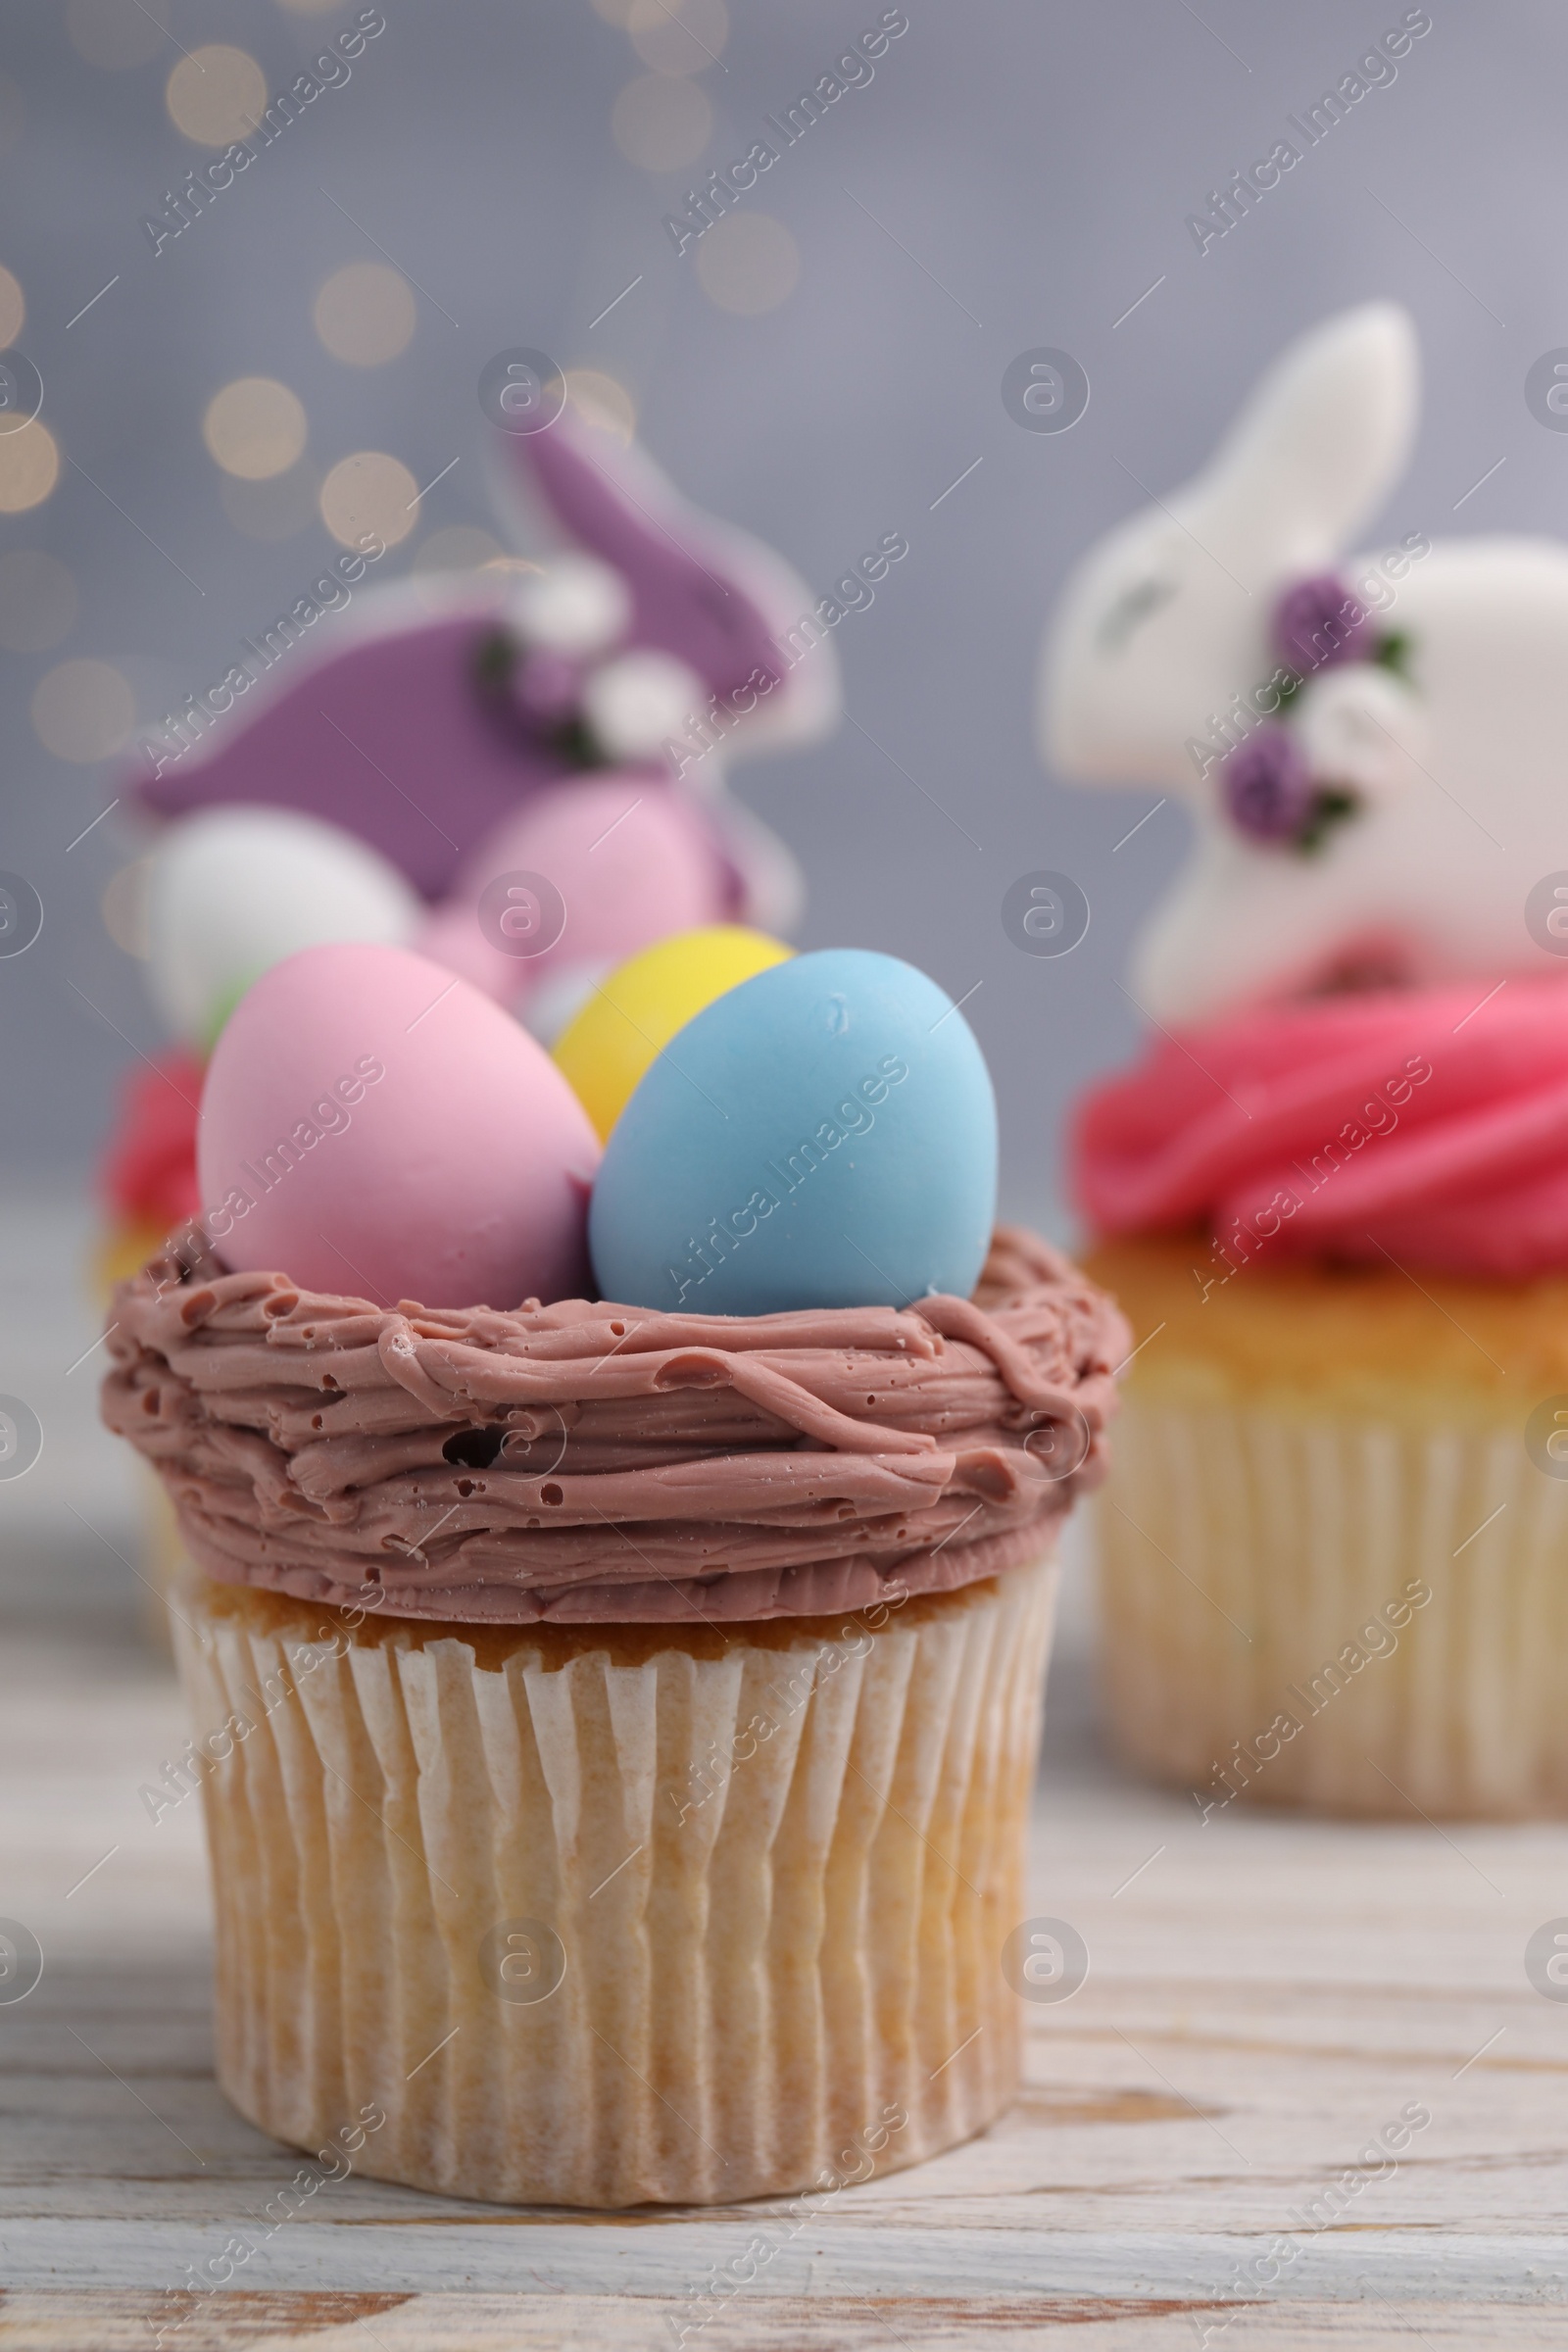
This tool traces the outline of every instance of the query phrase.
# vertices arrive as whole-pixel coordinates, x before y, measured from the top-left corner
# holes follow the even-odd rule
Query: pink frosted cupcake
[[[1100,1517],[1107,1695],[1119,1741],[1138,1761],[1215,1805],[1242,1795],[1361,1812],[1515,1815],[1568,1811],[1568,1754],[1556,1683],[1568,1631],[1568,986],[1518,980],[1478,1011],[1475,986],[1337,999],[1191,1031],[1089,1098],[1078,1119],[1075,1166],[1081,1202],[1102,1237],[1088,1263],[1121,1299],[1143,1346],[1130,1370],[1115,1485]]]

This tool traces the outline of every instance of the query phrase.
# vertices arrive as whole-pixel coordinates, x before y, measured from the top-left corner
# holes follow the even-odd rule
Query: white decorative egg
[[[399,947],[412,938],[425,908],[405,876],[374,849],[340,827],[295,811],[242,805],[211,808],[173,823],[152,852],[147,894],[149,983],[156,1005],[174,1035],[205,1052],[244,990],[281,959],[309,946],[352,942]]]

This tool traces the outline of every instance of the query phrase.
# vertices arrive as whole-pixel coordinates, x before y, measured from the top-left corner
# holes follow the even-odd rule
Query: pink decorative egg
[[[416,945],[503,1003],[517,1004],[562,966],[598,962],[612,966],[668,935],[728,918],[731,909],[726,873],[708,824],[695,802],[657,772],[627,770],[589,775],[545,789],[493,832],[466,860],[451,896],[434,909]],[[552,888],[552,920],[513,937],[500,930],[484,895],[500,877],[519,872],[537,876]]]
[[[514,1307],[525,1298],[581,1296],[587,1279],[584,1217],[601,1147],[587,1114],[548,1054],[512,1017],[462,978],[405,950],[364,944],[312,947],[275,965],[244,996],[217,1041],[203,1095],[197,1161],[205,1219],[216,1250],[229,1270],[280,1270],[306,1288],[365,1297],[386,1306],[408,1298],[430,1307]]]

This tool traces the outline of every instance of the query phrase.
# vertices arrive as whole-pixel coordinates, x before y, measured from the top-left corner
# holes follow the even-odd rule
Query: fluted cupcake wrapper
[[[1002,1944],[1023,1916],[1023,1850],[1055,1572],[1045,1562],[839,1628],[774,1626],[704,1645],[679,1627],[571,1641],[545,1627],[466,1640],[464,1630],[382,1624],[313,1640],[321,1615],[188,1578],[177,1595],[180,1663],[196,1718],[218,1906],[219,2076],[237,2106],[270,2132],[313,2149],[370,2111],[386,2116],[356,2160],[362,2170],[450,2194],[592,2206],[718,2201],[802,2188],[844,2170],[876,2134],[875,2170],[906,2164],[969,2136],[1006,2105],[1017,2081],[1017,2004],[1001,1972]]]
[[[1518,1426],[1378,1420],[1294,1408],[1185,1407],[1134,1395],[1124,1400],[1114,1480],[1098,1512],[1104,1690],[1117,1742],[1139,1767],[1194,1791],[1200,1810],[1246,1798],[1354,1814],[1510,1817],[1568,1814],[1568,1717],[1562,1705],[1561,1660],[1568,1651],[1568,1485],[1542,1474],[1526,1453]]]
[[[161,1477],[138,1461],[136,1483],[140,1500],[141,1521],[139,1550],[142,1566],[139,1590],[142,1626],[150,1642],[167,1656],[172,1646],[172,1625],[169,1602],[177,1581],[188,1569],[188,1551],[172,1501]]]

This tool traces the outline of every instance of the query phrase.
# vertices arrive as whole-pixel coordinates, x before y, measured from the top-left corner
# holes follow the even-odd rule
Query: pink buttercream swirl
[[[1114,1305],[1056,1252],[1021,1229],[1000,1230],[974,1300],[933,1295],[913,1308],[820,1309],[747,1318],[673,1314],[580,1300],[448,1312],[308,1293],[276,1273],[223,1274],[200,1246],[170,1252],[115,1292],[103,1413],[162,1473],[195,1560],[216,1578],[402,1616],[499,1622],[732,1622],[861,1608],[895,1592],[950,1590],[1039,1555],[1073,1499],[1102,1477],[1115,1367],[1132,1344]]]
[[[1209,1227],[1226,1261],[1309,1255],[1425,1267],[1463,1276],[1524,1278],[1568,1268],[1568,979],[1512,979],[1489,994],[1484,982],[1327,998],[1244,1015],[1156,1044],[1132,1072],[1095,1090],[1079,1108],[1072,1147],[1074,1193],[1096,1229],[1105,1236]]]

